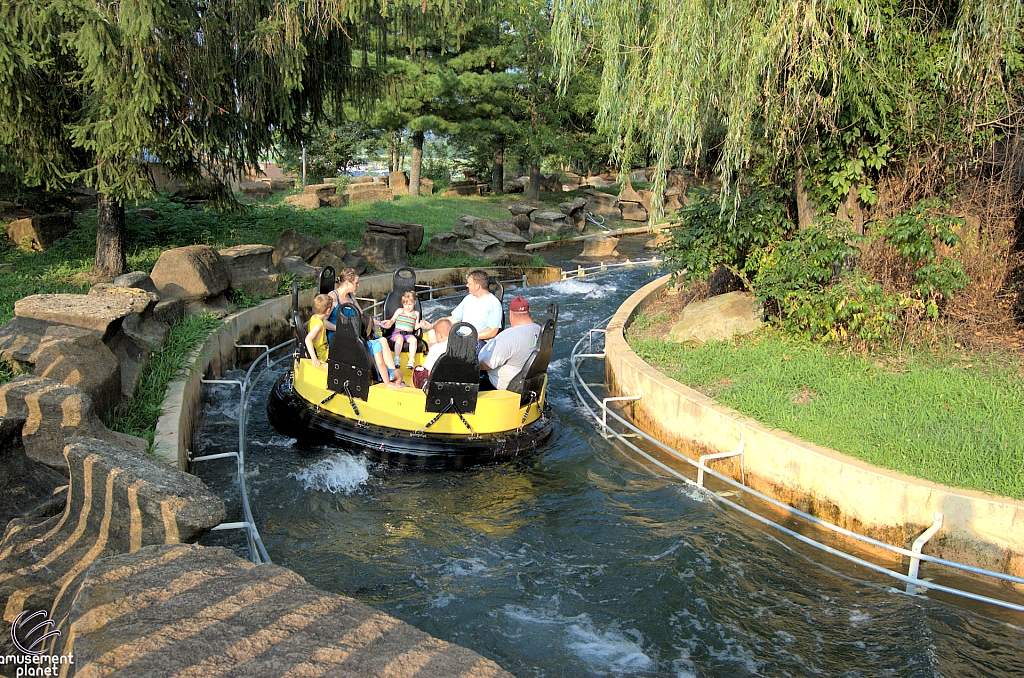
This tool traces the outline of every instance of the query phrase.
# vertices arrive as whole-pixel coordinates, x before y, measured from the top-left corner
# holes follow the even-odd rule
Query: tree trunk
[[[97,197],[97,228],[95,262],[92,271],[93,277],[99,279],[112,279],[124,273],[126,268],[126,244],[125,211],[121,202],[101,193]]]
[[[530,178],[527,198],[532,201],[539,201],[540,185],[540,171],[539,162],[533,162],[530,166]]]
[[[492,182],[492,190],[495,195],[502,195],[504,191],[504,152],[505,134],[500,132],[495,134],[494,140]]]
[[[420,185],[422,161],[424,137],[424,132],[420,131],[414,131],[412,135],[412,142],[411,165],[409,187],[409,195],[417,198],[420,194]]]

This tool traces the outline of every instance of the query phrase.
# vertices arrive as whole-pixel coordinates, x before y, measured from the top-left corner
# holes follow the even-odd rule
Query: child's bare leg
[[[380,340],[381,348],[380,355],[381,353],[386,364],[392,367],[394,366],[394,355],[391,350],[386,340],[382,338]]]
[[[403,341],[403,337],[405,336],[400,333],[395,336],[394,351],[394,363],[397,367],[398,363],[399,365],[400,355],[402,353]]]
[[[408,340],[408,346],[409,354],[408,367],[411,368],[414,366],[416,352],[417,350],[417,340],[414,336],[410,336]]]

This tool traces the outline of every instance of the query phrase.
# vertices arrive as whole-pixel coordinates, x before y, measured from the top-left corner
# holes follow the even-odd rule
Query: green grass
[[[157,422],[163,411],[163,401],[168,384],[172,381],[184,378],[189,367],[187,360],[192,351],[206,339],[222,322],[210,314],[188,317],[172,326],[165,344],[161,351],[154,353],[134,396],[120,406],[111,419],[110,426],[113,430],[143,438],[152,446]]]
[[[896,363],[867,358],[789,339],[774,330],[737,342],[711,342],[696,348],[638,336],[643,325],[630,327],[630,345],[644,359],[675,380],[695,388],[726,405],[765,424],[857,458],[868,463],[946,485],[1024,499],[1024,374],[1020,362],[1004,355],[972,355],[962,351],[946,352],[941,357],[917,355]]]
[[[365,203],[338,208],[325,208],[313,211],[298,211],[281,204],[253,205],[228,213],[193,208],[180,201],[164,198],[129,206],[126,221],[129,247],[128,269],[150,271],[161,253],[169,248],[205,243],[218,249],[241,244],[272,244],[283,229],[294,228],[325,243],[342,239],[350,249],[359,248],[366,218],[373,217],[395,221],[410,221],[424,224],[425,241],[437,233],[450,230],[459,215],[468,214],[494,219],[504,219],[510,215],[498,200],[434,195],[417,199],[403,196],[392,202]],[[77,216],[78,228],[56,246],[41,253],[0,243],[0,263],[14,264],[0,271],[0,325],[12,318],[14,302],[28,295],[47,293],[86,293],[90,284],[76,276],[92,269],[95,251],[96,216],[95,211]],[[486,261],[466,255],[442,259],[423,252],[410,256],[409,263],[413,267],[467,266],[484,265]],[[151,220],[140,215],[135,207],[148,207],[157,210],[159,217]],[[538,257],[533,264],[543,265]]]

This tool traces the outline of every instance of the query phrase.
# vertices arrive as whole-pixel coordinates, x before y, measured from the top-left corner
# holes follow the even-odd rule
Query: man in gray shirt
[[[510,327],[486,343],[479,353],[480,369],[487,371],[487,380],[492,387],[499,390],[504,390],[525,364],[537,343],[541,327],[532,321],[527,300],[520,295],[510,301]]]

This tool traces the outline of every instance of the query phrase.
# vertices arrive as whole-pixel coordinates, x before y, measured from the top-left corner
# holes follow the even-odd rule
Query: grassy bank
[[[640,356],[669,376],[760,422],[881,467],[944,484],[1024,500],[1024,365],[1014,357],[998,354],[969,354],[952,347],[941,355],[918,355],[896,361],[867,358],[789,339],[773,330],[736,342],[711,342],[696,348],[643,336],[650,319],[641,317],[629,328],[629,344]]]
[[[283,229],[294,228],[323,242],[343,240],[350,249],[359,248],[367,217],[424,224],[425,242],[436,233],[450,230],[453,223],[463,213],[498,220],[510,215],[498,199],[450,197],[437,195],[415,199],[403,195],[393,202],[365,203],[338,208],[325,208],[313,211],[298,211],[281,204],[251,205],[242,210],[226,213],[194,208],[179,201],[164,198],[128,207],[127,219],[128,269],[150,271],[164,249],[203,243],[219,248],[242,244],[272,244]],[[78,228],[57,246],[43,252],[19,249],[0,238],[0,264],[11,264],[0,268],[0,325],[13,317],[13,302],[31,294],[71,292],[84,294],[90,285],[80,277],[94,265],[96,221],[94,211],[77,216]],[[458,255],[441,259],[422,251],[409,257],[409,265],[416,267],[434,267],[480,265],[487,263],[468,255]],[[157,216],[153,219],[137,208],[152,208]]]

